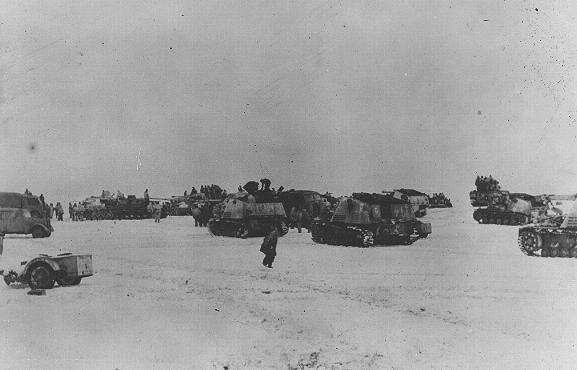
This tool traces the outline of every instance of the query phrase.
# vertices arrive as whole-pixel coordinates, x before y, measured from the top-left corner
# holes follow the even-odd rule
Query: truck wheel
[[[45,230],[42,228],[38,226],[37,226],[32,229],[32,234],[33,238],[42,238],[47,236]]]
[[[54,271],[47,265],[43,263],[35,265],[31,267],[29,274],[29,285],[31,289],[52,289],[55,283],[54,276]]]
[[[57,281],[60,286],[71,286],[78,285],[81,281],[81,277],[73,277],[69,278],[60,276],[62,277],[57,278]]]

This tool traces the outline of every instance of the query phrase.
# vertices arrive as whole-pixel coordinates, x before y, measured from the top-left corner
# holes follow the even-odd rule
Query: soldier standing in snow
[[[265,254],[265,256],[262,262],[263,265],[269,268],[272,268],[272,264],[274,261],[276,254],[276,249],[278,238],[278,233],[276,227],[277,226],[273,226],[271,231],[264,239],[261,245],[260,251]]]

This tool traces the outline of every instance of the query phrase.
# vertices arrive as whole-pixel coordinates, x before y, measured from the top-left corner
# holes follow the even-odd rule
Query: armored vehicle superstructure
[[[388,194],[353,193],[351,197],[341,197],[333,214],[327,219],[314,219],[311,226],[312,240],[322,244],[367,247],[383,244],[410,244],[420,238],[426,238],[431,232],[431,224],[417,220],[412,206],[401,193],[396,192]]]
[[[413,189],[399,189],[394,192],[398,192],[406,196],[408,200],[412,207],[416,217],[422,217],[426,215],[426,211],[429,206],[429,199],[427,194],[418,191]]]

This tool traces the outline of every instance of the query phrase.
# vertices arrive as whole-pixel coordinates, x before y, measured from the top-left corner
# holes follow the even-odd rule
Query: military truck
[[[49,237],[54,230],[51,226],[48,207],[37,197],[32,195],[12,192],[0,192],[0,234],[32,234],[33,238],[40,238]]]
[[[550,217],[541,220],[537,223],[525,226],[520,228],[518,234],[518,245],[521,251],[526,255],[531,256],[538,255],[542,257],[568,257],[577,258],[577,201],[566,215],[559,215],[557,211]],[[571,200],[577,199],[577,195],[572,195]]]
[[[263,236],[267,234],[273,226],[277,227],[281,237],[288,232],[287,218],[285,210],[282,203],[272,193],[256,192],[252,194],[246,191],[242,191],[231,195],[224,202],[224,209],[221,217],[214,217],[209,219],[208,224],[209,231],[214,235],[218,235],[243,238],[254,236]]]
[[[430,223],[425,223],[417,220],[411,203],[399,191],[385,194],[367,193],[353,193],[351,197],[341,197],[334,212],[329,219],[316,219],[312,221],[311,232],[313,241],[323,244],[367,247],[384,244],[411,244],[420,238],[426,238],[432,231]]]

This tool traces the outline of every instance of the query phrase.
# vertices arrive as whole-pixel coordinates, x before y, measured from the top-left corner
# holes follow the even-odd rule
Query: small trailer
[[[33,289],[52,289],[56,281],[61,286],[67,286],[78,285],[84,277],[93,276],[92,255],[87,254],[81,255],[74,255],[70,253],[64,253],[54,257],[43,254],[29,261],[21,262],[21,267],[17,270],[9,270],[6,274],[4,271],[0,271],[7,285],[17,282],[27,284]]]

